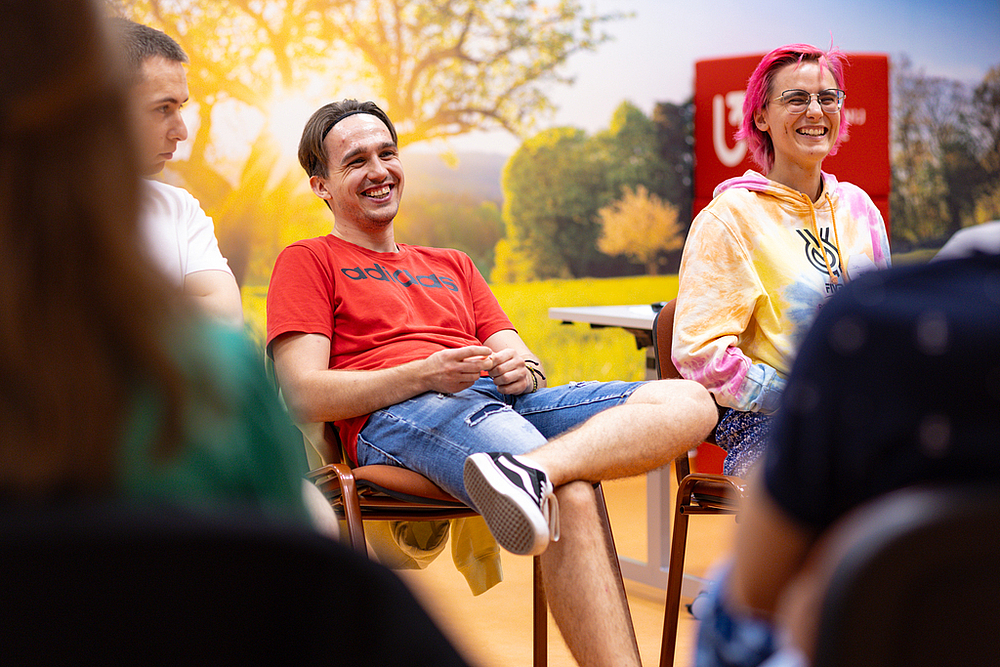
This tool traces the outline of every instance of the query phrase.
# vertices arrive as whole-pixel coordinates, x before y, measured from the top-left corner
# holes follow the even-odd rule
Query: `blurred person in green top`
[[[304,452],[300,437],[276,401],[257,355],[240,333],[202,318],[147,261],[138,229],[141,169],[128,110],[127,88],[110,51],[106,23],[96,3],[78,0],[11,6],[4,0],[0,53],[6,65],[0,72],[0,313],[0,493],[8,503],[120,498],[202,507],[233,503],[257,506],[266,513],[308,521],[303,499]]]

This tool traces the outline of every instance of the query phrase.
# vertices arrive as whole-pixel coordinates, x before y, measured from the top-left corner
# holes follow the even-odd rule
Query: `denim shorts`
[[[463,475],[464,461],[469,455],[479,452],[504,452],[519,454],[535,450],[548,440],[575,427],[601,411],[623,403],[643,382],[587,382],[573,383],[518,396],[500,394],[491,378],[483,377],[468,389],[454,394],[425,393],[373,413],[358,436],[357,457],[360,465],[380,464],[401,466],[423,474],[461,501],[470,503],[464,488]]]

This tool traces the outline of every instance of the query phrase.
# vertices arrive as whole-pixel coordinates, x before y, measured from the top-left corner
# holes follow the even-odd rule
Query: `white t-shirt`
[[[143,180],[143,202],[140,217],[140,231],[144,238],[150,258],[168,277],[176,285],[183,287],[185,276],[199,271],[210,270],[221,270],[233,275],[228,262],[219,249],[212,219],[203,211],[198,200],[185,190],[153,180]]]
[[[1000,254],[1000,219],[964,228],[953,234],[935,256],[933,260],[955,259],[969,257],[977,252],[993,254]]]

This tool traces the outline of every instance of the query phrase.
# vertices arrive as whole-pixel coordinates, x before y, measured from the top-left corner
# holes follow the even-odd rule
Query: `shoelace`
[[[541,496],[540,508],[545,519],[549,525],[550,535],[550,540],[554,542],[559,541],[560,533],[560,523],[558,501],[553,491],[553,486],[546,476],[541,486]]]
[[[546,473],[515,457],[510,457],[517,465],[509,465],[498,458],[497,463],[508,469],[522,476],[523,481],[526,485],[530,496],[531,484],[528,480],[532,477],[538,480],[538,488],[539,496],[538,503],[544,519],[548,524],[550,535],[550,541],[558,541],[560,534],[560,523],[558,501],[554,493],[554,488]],[[527,470],[533,471],[530,476],[526,475]]]

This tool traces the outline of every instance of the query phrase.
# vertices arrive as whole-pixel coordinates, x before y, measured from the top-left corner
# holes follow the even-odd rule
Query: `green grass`
[[[557,385],[578,380],[642,380],[644,375],[645,352],[637,348],[633,336],[620,328],[592,329],[584,323],[565,324],[548,318],[548,308],[610,305],[643,304],[673,299],[677,292],[677,276],[671,275],[600,279],[554,280],[493,286],[494,293],[526,343],[543,360],[550,385]]]
[[[532,281],[520,284],[504,284],[491,286],[495,295],[528,346],[544,361],[550,386],[580,380],[642,380],[644,375],[645,353],[637,348],[632,335],[619,328],[593,329],[582,323],[566,325],[548,318],[548,308],[610,305],[643,304],[673,299],[677,292],[677,275],[598,279]],[[260,342],[264,340],[266,286],[243,288],[244,310],[250,335]]]

